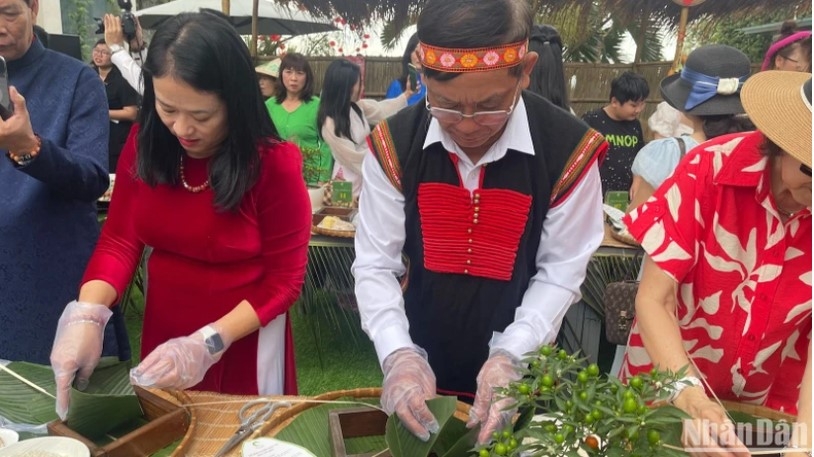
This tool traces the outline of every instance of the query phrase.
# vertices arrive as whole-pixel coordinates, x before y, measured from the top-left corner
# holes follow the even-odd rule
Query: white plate
[[[4,448],[0,449],[0,457],[24,457],[30,452],[38,457],[71,457],[89,457],[90,453],[89,449],[79,441],[71,438],[63,437],[42,437],[25,440]],[[35,453],[32,451],[40,451],[45,454]]]
[[[10,446],[18,441],[19,437],[18,433],[10,429],[0,428],[0,450],[4,447]]]
[[[316,457],[313,453],[297,445],[271,438],[262,437],[244,442],[242,446],[242,457]]]

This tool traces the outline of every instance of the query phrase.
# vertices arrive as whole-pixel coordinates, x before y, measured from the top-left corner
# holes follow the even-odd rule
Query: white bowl
[[[8,457],[24,455],[28,452],[37,451],[41,451],[55,457],[90,457],[90,450],[81,442],[75,439],[64,437],[43,437],[24,440],[0,449],[0,457]]]
[[[0,448],[6,447],[18,442],[19,438],[18,433],[10,429],[0,428]]]

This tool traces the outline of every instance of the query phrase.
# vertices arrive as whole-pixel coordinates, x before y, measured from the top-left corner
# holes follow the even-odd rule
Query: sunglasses
[[[801,172],[809,177],[812,177],[812,168],[803,164],[801,164],[799,168],[799,169]]]

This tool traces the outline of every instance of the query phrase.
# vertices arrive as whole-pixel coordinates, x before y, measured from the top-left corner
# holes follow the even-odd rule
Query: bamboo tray
[[[355,230],[339,230],[322,227],[318,225],[326,216],[333,216],[347,222],[351,222],[356,213],[356,209],[352,208],[328,207],[324,207],[312,216],[312,232],[323,235],[328,236],[348,238],[353,238],[355,235]]]
[[[296,404],[296,400],[292,401],[293,406],[273,415],[258,431],[255,435],[274,437],[287,426],[301,413],[309,409],[320,405],[320,403],[302,403]],[[344,398],[360,399],[371,398],[379,398],[382,392],[382,388],[361,388],[358,389],[335,391],[319,395],[313,398],[315,400],[325,401],[338,400]],[[464,422],[468,421],[470,405],[469,405],[458,400],[454,417]]]

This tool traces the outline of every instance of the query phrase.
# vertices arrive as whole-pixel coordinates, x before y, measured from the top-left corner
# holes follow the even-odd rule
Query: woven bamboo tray
[[[309,409],[320,405],[320,403],[300,403],[274,414],[258,431],[258,436],[269,436],[274,437],[287,426],[301,413]],[[372,398],[379,398],[382,392],[382,388],[362,388],[360,389],[334,391],[319,395],[313,398],[315,400],[326,401],[337,400],[345,398],[359,399]],[[469,405],[465,403],[458,401],[454,417],[462,421],[467,422],[469,415]]]

